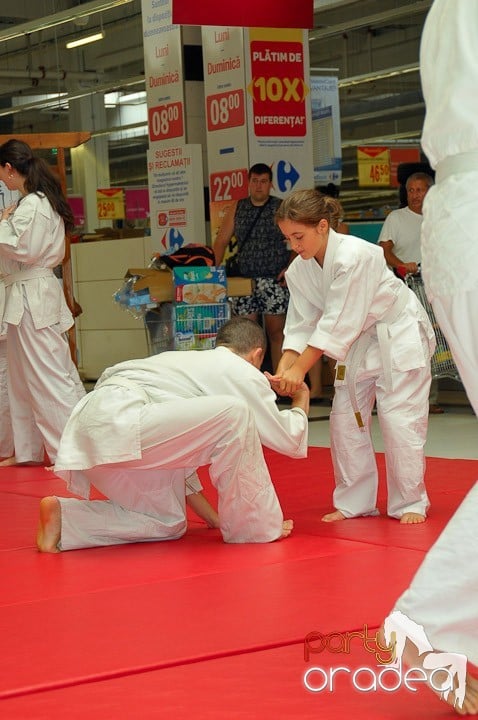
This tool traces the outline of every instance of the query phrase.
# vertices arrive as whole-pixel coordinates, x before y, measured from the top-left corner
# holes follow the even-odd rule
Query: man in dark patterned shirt
[[[262,315],[270,347],[272,370],[276,368],[280,358],[283,339],[283,331],[289,296],[284,280],[284,273],[291,259],[291,252],[274,220],[275,213],[281,202],[279,198],[271,196],[272,182],[272,172],[269,166],[260,162],[251,167],[248,174],[249,182],[248,186],[249,196],[232,205],[227,211],[214,243],[216,266],[222,263],[227,245],[233,236],[237,239],[237,251],[241,276],[253,279],[253,295],[233,299],[233,313],[257,320]]]

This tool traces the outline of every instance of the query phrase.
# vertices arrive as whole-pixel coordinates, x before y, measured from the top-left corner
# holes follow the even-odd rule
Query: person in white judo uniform
[[[0,415],[1,419],[0,426],[0,459],[15,461],[13,456],[14,454],[13,433],[11,425],[9,402],[8,398],[7,375],[6,335],[0,335]]]
[[[61,434],[72,409],[84,391],[71,355],[65,333],[73,324],[73,318],[66,304],[62,289],[52,270],[63,260],[65,249],[65,230],[73,229],[73,217],[58,180],[45,161],[33,155],[31,148],[24,142],[12,139],[0,146],[0,178],[9,190],[18,191],[21,196],[19,202],[4,209],[0,216],[0,332],[7,333],[8,389],[16,462],[43,462],[45,449],[51,463],[55,461]],[[42,442],[32,441],[32,421],[36,427]]]
[[[435,0],[428,14],[421,39],[420,68],[426,113],[422,136],[422,145],[430,164],[436,171],[435,182],[424,202],[422,232],[422,269],[425,287],[437,319],[449,345],[474,412],[478,415],[478,330],[476,321],[478,302],[478,240],[476,228],[478,213],[478,94],[478,2],[457,2],[453,0]],[[459,714],[478,714],[478,482],[473,487],[428,553],[409,587],[397,601],[396,609],[424,628],[432,646],[437,650],[465,654],[469,663],[464,702],[454,704]],[[415,667],[421,660],[409,645],[405,649],[404,662]],[[458,697],[450,696],[448,702],[455,703]]]
[[[331,448],[336,486],[333,497],[335,511],[324,516],[323,521],[334,521],[359,516],[376,514],[378,474],[370,432],[372,410],[375,400],[385,447],[388,493],[387,513],[403,523],[417,523],[425,520],[429,502],[424,483],[425,458],[424,449],[428,424],[428,395],[431,378],[430,358],[435,346],[434,333],[424,309],[412,291],[389,270],[381,248],[356,237],[336,233],[332,228],[342,213],[338,200],[323,196],[315,190],[294,191],[284,200],[276,214],[277,223],[297,255],[287,271],[286,278],[291,296],[287,316],[282,357],[275,378],[283,392],[293,392],[300,386],[307,371],[324,354],[337,360],[334,401],[330,418]]]
[[[6,467],[18,464],[15,454],[13,430],[10,413],[10,406],[8,388],[8,368],[6,335],[0,335],[0,461],[0,467]],[[33,413],[26,412],[23,418],[23,446],[24,458],[30,457],[32,460],[27,464],[44,464],[43,440],[34,421]]]
[[[64,430],[54,472],[65,480],[70,491],[88,499],[91,483],[109,499],[96,501],[51,497],[41,500],[38,549],[48,552],[131,542],[178,539],[186,532],[185,495],[201,491],[196,469],[208,463],[211,481],[218,493],[219,525],[224,541],[230,543],[265,543],[287,536],[293,527],[291,521],[285,521],[263,454],[262,445],[293,458],[303,458],[307,455],[309,391],[304,382],[293,395],[291,409],[279,410],[276,403],[276,394],[260,368],[266,348],[266,337],[258,324],[244,317],[235,317],[218,330],[216,349],[203,351],[171,351],[147,358],[123,362],[105,370],[93,390],[77,404]]]

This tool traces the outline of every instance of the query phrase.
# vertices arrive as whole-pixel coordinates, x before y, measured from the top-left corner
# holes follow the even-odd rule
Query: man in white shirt
[[[433,184],[433,178],[425,172],[417,172],[410,175],[406,182],[407,206],[393,211],[387,216],[381,230],[378,242],[383,249],[387,264],[396,271],[399,267],[405,268],[408,273],[417,273],[421,262],[421,249],[420,236],[423,217],[422,213],[424,199],[429,189]],[[434,414],[443,414],[443,408],[438,405],[438,379],[432,379],[429,398],[429,413]]]
[[[266,346],[265,334],[258,324],[246,318],[235,317],[220,329],[215,350],[166,352],[155,356],[121,363],[105,370],[92,392],[77,404],[64,430],[54,471],[65,480],[69,491],[88,499],[91,483],[109,500],[97,501],[50,497],[42,499],[37,544],[41,551],[48,552],[131,542],[177,539],[186,532],[185,496],[202,490],[196,469],[208,464],[211,481],[218,493],[219,525],[224,541],[233,543],[268,542],[287,536],[293,527],[291,521],[285,521],[263,456],[262,445],[291,457],[304,458],[307,453],[309,391],[305,384],[293,395],[291,409],[279,410],[269,381],[260,369]]]

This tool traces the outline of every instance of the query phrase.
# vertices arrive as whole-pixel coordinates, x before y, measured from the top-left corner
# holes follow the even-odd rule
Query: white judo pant
[[[424,626],[428,638],[434,649],[449,652],[457,652],[465,654],[470,662],[478,667],[478,483],[476,483],[428,553],[409,587],[397,602],[397,608],[417,623]],[[476,325],[476,309],[478,301],[478,290],[434,298],[433,307],[436,318],[446,338],[474,411],[478,415],[478,331]]]
[[[362,368],[357,373],[355,390],[359,409],[365,425],[362,429],[357,425],[347,385],[336,384],[330,421],[331,449],[336,486],[333,496],[333,506],[347,518],[378,513],[377,507],[378,473],[375,454],[370,432],[373,406],[376,398],[377,412],[385,448],[387,487],[388,493],[387,514],[398,519],[406,512],[426,513],[429,503],[424,483],[425,459],[424,453],[428,424],[428,400],[431,376],[429,364],[422,368],[392,373],[393,391],[387,390],[379,350],[376,345],[368,351]]]
[[[477,316],[478,290],[463,293],[437,297],[433,299],[432,305],[438,323],[446,338],[470,402],[476,415],[478,416],[478,329],[476,320]]]
[[[478,577],[477,558],[478,536],[478,483],[476,483],[445,528],[437,541],[426,555],[410,586],[397,602],[396,608],[425,628],[427,637],[435,650],[465,654],[470,662],[478,667]]]
[[[14,452],[13,435],[10,416],[10,412],[7,382],[7,357],[6,336],[0,336],[0,458],[7,458],[12,456]]]
[[[52,465],[55,461],[61,435],[73,408],[85,392],[76,368],[72,360],[67,339],[54,327],[49,327],[39,330],[35,329],[28,307],[26,305],[21,322],[18,326],[9,324],[7,333],[8,379],[10,410],[17,463],[31,461],[44,462],[44,448]]]
[[[83,472],[94,486],[107,497],[109,501],[94,501],[60,498],[62,528],[60,549],[65,550],[142,541],[170,540],[180,538],[186,531],[185,480],[193,474],[196,468],[210,463],[209,471],[212,484],[217,489],[220,526],[224,541],[232,543],[269,542],[280,538],[283,527],[283,516],[265,461],[253,414],[244,400],[230,396],[216,396],[177,400],[160,404],[147,404],[142,408],[140,428],[142,459],[98,466]]]

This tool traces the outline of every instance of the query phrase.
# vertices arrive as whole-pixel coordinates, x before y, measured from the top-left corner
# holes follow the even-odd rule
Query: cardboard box
[[[152,268],[132,268],[127,271],[126,277],[135,276],[139,278],[134,285],[135,291],[148,290],[151,300],[157,303],[170,302],[174,300],[174,296],[173,277],[171,271],[167,270],[159,270]]]
[[[204,305],[216,303],[223,303],[227,302],[227,298],[226,275],[224,266],[218,267],[188,267],[177,267],[173,268],[173,279],[175,291],[175,301],[177,304],[194,305]]]
[[[173,273],[169,270],[159,270],[152,268],[129,268],[125,277],[137,276],[139,278],[135,284],[135,290],[140,291],[148,288],[151,300],[158,303],[165,302],[170,302],[175,299],[173,281]],[[227,297],[236,297],[248,295],[252,293],[252,280],[248,278],[227,278]]]

